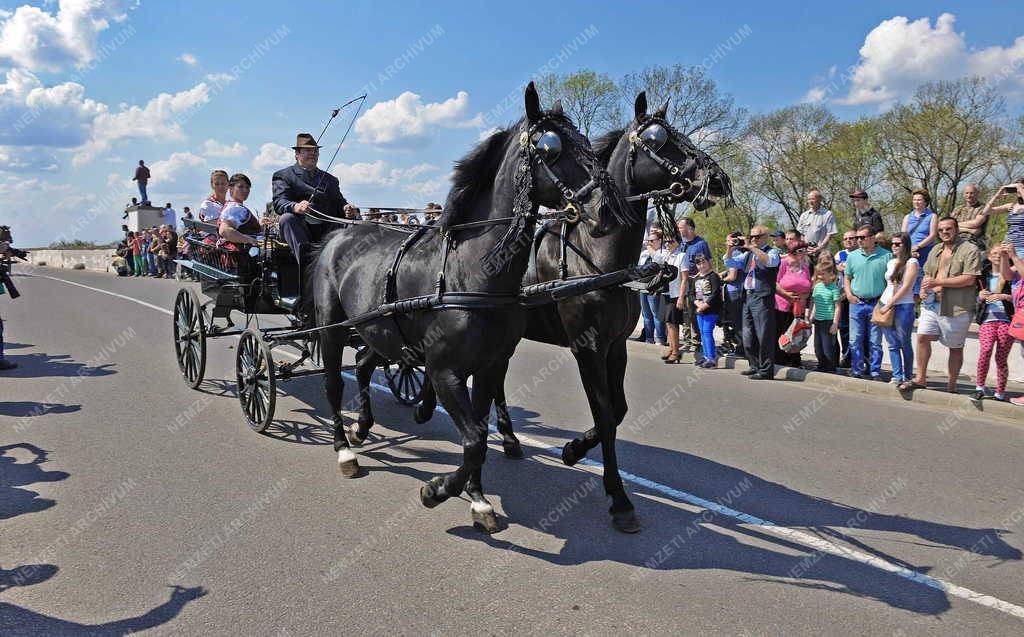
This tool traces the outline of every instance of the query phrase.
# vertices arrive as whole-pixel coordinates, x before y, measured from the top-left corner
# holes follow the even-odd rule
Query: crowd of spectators
[[[968,334],[976,323],[979,354],[972,399],[1007,400],[1008,359],[1015,340],[1024,341],[1024,323],[1013,324],[1014,312],[1024,312],[1024,179],[1000,188],[986,204],[981,203],[977,186],[969,183],[964,192],[964,205],[944,216],[932,209],[928,191],[914,190],[911,209],[902,219],[899,231],[887,236],[881,215],[870,204],[866,191],[851,192],[853,229],[839,236],[835,214],[823,206],[820,192],[811,191],[796,227],[787,231],[756,225],[745,235],[737,230],[726,238],[726,252],[715,259],[691,218],[680,219],[677,228],[651,227],[639,262],[669,263],[679,268],[679,276],[660,291],[641,294],[643,329],[638,340],[665,345],[664,362],[679,363],[682,353],[693,350],[698,366],[716,368],[720,351],[746,357],[750,367],[741,373],[755,380],[774,379],[774,365],[802,367],[800,349],[812,336],[817,371],[832,373],[848,368],[851,377],[882,381],[883,344],[888,350],[892,383],[907,392],[926,387],[928,366],[936,340],[948,350],[946,391],[956,393]],[[1007,234],[997,239],[986,234],[992,216],[1007,214]],[[994,391],[988,388],[987,379],[993,355],[996,369]],[[722,327],[722,342],[716,348],[714,326]],[[1023,405],[1024,396],[1008,400]],[[833,252],[834,241],[842,247]]]

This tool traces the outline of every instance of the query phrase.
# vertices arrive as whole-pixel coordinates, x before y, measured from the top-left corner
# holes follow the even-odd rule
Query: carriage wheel
[[[413,406],[421,402],[423,397],[426,374],[424,365],[412,365],[402,362],[386,364],[383,369],[388,385],[396,399],[402,404],[408,406]]]
[[[236,379],[238,396],[243,413],[249,426],[256,432],[263,432],[272,422],[276,400],[276,386],[274,364],[270,348],[263,339],[261,333],[250,327],[241,335],[236,354]]]
[[[204,378],[206,359],[206,340],[204,315],[196,293],[189,288],[181,288],[177,294],[173,314],[173,328],[174,348],[178,367],[186,384],[193,389],[197,388]]]

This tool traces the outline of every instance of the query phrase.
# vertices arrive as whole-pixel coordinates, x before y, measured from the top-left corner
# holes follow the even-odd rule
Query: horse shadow
[[[39,497],[39,493],[28,489],[22,488],[39,482],[52,482],[66,480],[70,475],[62,471],[47,471],[40,466],[48,461],[48,452],[30,443],[16,443],[0,446],[0,520],[10,519],[19,515],[42,511],[57,505],[54,500]],[[12,452],[17,449],[23,449],[34,457],[30,462],[19,462]]]
[[[601,475],[562,466],[560,460],[527,446],[527,461],[508,460],[496,449],[494,434],[484,473],[484,491],[498,497],[508,526],[524,526],[559,543],[557,550],[542,550],[506,539],[502,533],[487,535],[465,525],[447,530],[452,536],[562,566],[575,566],[608,560],[631,568],[630,581],[641,582],[655,572],[678,570],[729,570],[749,576],[747,580],[841,593],[874,600],[922,615],[940,615],[951,607],[945,592],[923,585],[895,586],[893,575],[849,558],[812,550],[805,545],[779,537],[725,515],[679,503],[654,490],[627,482],[645,527],[640,535],[622,535],[611,530]],[[1022,559],[1021,550],[1006,543],[1004,529],[965,527],[875,512],[798,491],[739,469],[695,455],[619,439],[618,444],[621,466],[643,466],[645,477],[678,486],[695,495],[833,542],[842,541],[855,549],[924,575],[935,567],[912,564],[852,536],[852,531],[880,531],[914,536],[937,547],[963,550],[1001,562]],[[406,442],[416,438],[458,440],[449,419],[440,413],[428,425],[414,425],[410,418],[380,409],[378,421],[400,435],[391,440],[379,438],[359,453],[384,465],[367,471],[396,473],[424,482],[435,474],[423,465],[460,465],[462,453],[404,447]],[[523,421],[538,414],[513,408],[513,421],[522,433],[569,440],[578,432]],[[387,447],[402,447],[401,454],[392,453]]]
[[[32,344],[12,342],[5,342],[4,347],[5,351],[7,350],[22,349],[34,346]]]
[[[81,405],[68,405],[52,403],[42,403],[31,401],[15,401],[11,402],[0,402],[0,416],[25,417],[32,417],[53,414],[61,414],[77,412],[81,409]]]
[[[70,377],[94,377],[105,376],[117,373],[113,368],[113,363],[92,366],[73,360],[69,354],[50,355],[45,353],[32,353],[8,357],[13,362],[17,363],[19,367],[11,373],[9,377],[26,378]]]
[[[175,585],[172,589],[169,599],[143,614],[119,620],[97,624],[86,624],[57,618],[9,603],[0,602],[0,634],[11,637],[22,636],[77,635],[99,637],[122,637],[168,623],[180,613],[186,604],[207,594],[206,590],[201,587],[186,588]]]
[[[60,568],[51,564],[28,564],[9,569],[0,568],[0,593],[12,588],[31,586],[44,582],[52,578]]]

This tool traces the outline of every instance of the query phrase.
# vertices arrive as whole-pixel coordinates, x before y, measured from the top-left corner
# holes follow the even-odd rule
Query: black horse
[[[730,180],[718,164],[666,121],[667,103],[652,115],[647,114],[646,93],[640,93],[635,100],[635,119],[624,129],[608,133],[597,142],[597,154],[625,195],[633,201],[627,223],[609,226],[590,218],[565,227],[568,250],[562,250],[560,235],[562,222],[547,223],[534,241],[536,258],[525,279],[524,285],[571,276],[604,273],[622,269],[637,263],[645,229],[647,193],[671,191],[670,201],[690,201],[697,210],[706,210],[720,198],[731,194]],[[614,442],[616,430],[627,412],[623,381],[626,367],[626,339],[638,321],[640,310],[636,293],[616,286],[528,310],[525,339],[571,348],[576,357],[595,425],[581,437],[565,445],[562,460],[571,467],[597,444],[602,443],[605,491],[612,499],[612,524],[621,531],[634,532],[640,529],[633,507],[625,493],[618,472]],[[502,434],[504,451],[508,457],[522,457],[521,446],[513,431],[501,383],[495,398],[498,431]],[[437,401],[428,384],[414,414],[417,423],[430,419]],[[360,360],[357,374],[361,389],[367,388],[377,360]],[[373,419],[367,391],[361,391],[359,426],[368,429]],[[500,370],[503,379],[508,363]]]
[[[343,383],[339,371],[349,331],[338,324],[351,318],[368,351],[361,359],[423,360],[432,385],[457,426],[463,439],[463,463],[456,471],[430,480],[420,491],[422,503],[430,508],[465,491],[471,496],[473,523],[491,532],[499,528],[492,508],[483,495],[480,475],[486,452],[487,420],[493,398],[501,388],[505,370],[525,327],[525,312],[516,302],[527,263],[539,204],[552,209],[588,210],[610,225],[631,212],[609,176],[602,169],[588,142],[556,105],[551,111],[542,111],[532,82],[525,91],[526,117],[511,128],[493,134],[455,165],[452,188],[437,226],[423,228],[411,235],[377,224],[350,225],[334,232],[318,248],[308,273],[316,324],[324,329],[320,332],[327,398],[331,407],[339,468],[346,477],[357,475],[358,464],[345,433],[358,445],[367,435],[362,427],[345,430],[342,408]],[[382,302],[412,299],[400,309],[362,323],[357,317],[381,308]],[[472,396],[466,387],[469,375],[474,378]]]

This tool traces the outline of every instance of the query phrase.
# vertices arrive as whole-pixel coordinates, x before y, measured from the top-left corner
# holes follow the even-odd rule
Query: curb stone
[[[964,393],[953,394],[929,388],[910,392],[902,392],[894,385],[877,381],[853,378],[840,374],[833,374],[775,365],[775,379],[779,381],[801,382],[818,387],[840,389],[845,392],[862,394],[935,408],[948,412],[954,419],[953,427],[957,417],[983,417],[998,418],[1000,422],[1024,428],[1024,408],[989,398],[976,402]],[[731,356],[721,356],[718,362],[718,369],[733,370],[749,369],[749,365],[745,359]],[[692,352],[684,352],[679,360],[683,363],[695,364],[696,358]],[[649,348],[647,344],[630,341],[631,345]],[[657,346],[656,351],[660,352],[663,348]]]

